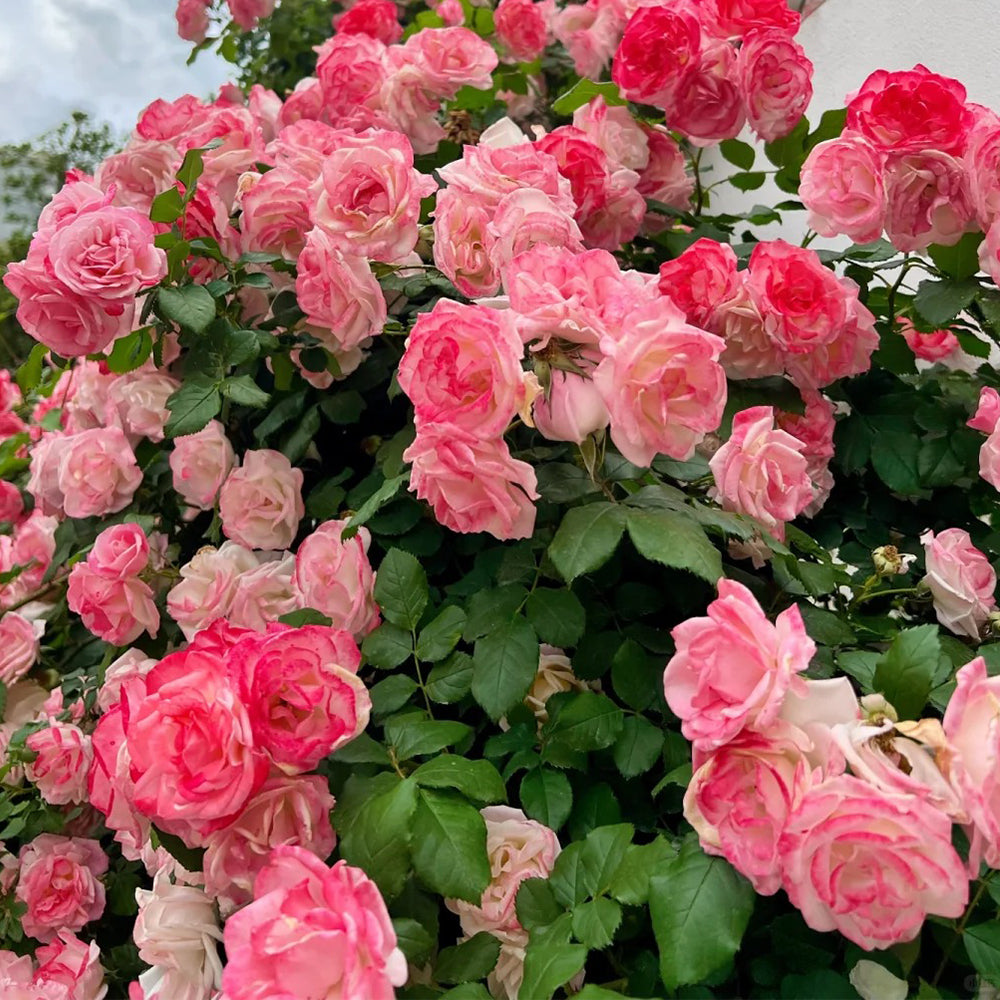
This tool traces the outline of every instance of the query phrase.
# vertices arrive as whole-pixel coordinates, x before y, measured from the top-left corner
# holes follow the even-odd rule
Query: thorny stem
[[[702,184],[700,173],[700,163],[703,152],[703,148],[698,148],[692,159],[692,164],[695,182],[695,206],[694,215],[700,215],[704,205],[704,200],[705,190]]]

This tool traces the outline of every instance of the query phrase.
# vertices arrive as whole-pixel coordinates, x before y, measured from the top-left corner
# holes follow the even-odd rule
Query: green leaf
[[[437,757],[423,764],[413,772],[412,777],[422,787],[455,789],[471,800],[484,805],[506,801],[506,789],[502,778],[494,766],[485,760],[470,760],[450,754]]]
[[[480,903],[483,891],[491,880],[490,864],[486,851],[486,829],[484,821],[478,810],[463,799],[445,792],[421,788],[412,825],[414,868],[423,882],[433,891],[447,897],[463,899],[476,905]]]
[[[389,551],[378,568],[374,590],[374,596],[384,617],[390,622],[403,628],[414,629],[418,624],[428,601],[429,595],[426,573],[416,558],[410,554],[394,547]]]
[[[582,858],[584,844],[580,841],[575,841],[567,846],[558,856],[549,877],[549,884],[557,901],[564,906],[573,907],[592,895],[596,890],[596,886],[591,880],[592,873],[583,867]]]
[[[188,201],[193,196],[196,183],[204,170],[203,155],[207,147],[201,147],[188,150],[176,175],[178,180],[185,188],[184,200]]]
[[[377,717],[383,716],[399,710],[409,701],[410,697],[417,689],[417,684],[413,679],[402,674],[398,674],[387,677],[370,688],[370,693],[372,704],[372,714]]]
[[[142,327],[116,340],[111,351],[107,356],[107,365],[109,370],[117,374],[123,374],[134,370],[141,366],[149,357],[152,352],[153,344],[150,328]]]
[[[278,622],[297,628],[307,625],[319,625],[328,626],[332,625],[332,620],[326,615],[313,608],[302,608],[288,613],[279,617]]]
[[[435,964],[435,977],[439,982],[449,984],[469,982],[485,978],[495,967],[499,957],[501,941],[486,931],[481,931],[464,942],[453,947],[442,949]]]
[[[916,435],[906,431],[880,430],[871,442],[871,457],[872,465],[879,477],[891,489],[906,495],[916,494],[921,486],[917,462],[920,442]]]
[[[418,659],[427,662],[437,662],[447,657],[461,638],[466,619],[465,612],[459,607],[453,605],[445,608],[429,623],[421,631],[417,640],[416,652]]]
[[[654,933],[659,948],[661,977],[668,990],[675,990],[678,986],[700,982],[726,964],[736,954],[753,910],[755,894],[751,886],[723,859],[704,854],[695,839],[688,839],[679,854],[664,865],[662,874],[651,877],[649,903]]]
[[[965,929],[962,939],[973,965],[978,973],[995,986],[1000,985],[1000,920],[995,919],[986,923],[978,924]]]
[[[587,949],[584,945],[556,944],[532,941],[526,950],[523,981],[518,996],[535,1000],[549,1000],[555,991],[578,973],[586,961]]]
[[[550,700],[550,718],[543,728],[543,737],[562,744],[574,750],[585,751],[602,749],[613,744],[623,729],[623,715],[621,710],[604,695],[587,691],[558,696]],[[552,705],[558,697],[557,707]]]
[[[38,386],[41,381],[44,360],[49,350],[45,344],[37,343],[31,350],[25,362],[18,367],[15,376],[17,384],[24,394],[28,394]]]
[[[438,1000],[493,1000],[486,987],[481,983],[467,983],[455,987],[439,995]]]
[[[573,801],[572,789],[569,780],[562,772],[543,767],[528,771],[523,778],[519,790],[520,803],[526,814],[531,818],[554,830],[558,830],[569,816]]]
[[[399,475],[385,481],[361,506],[348,521],[342,532],[342,539],[349,539],[355,535],[358,528],[366,523],[383,507],[396,497],[400,489],[408,480],[408,475]]]
[[[663,664],[659,662],[654,667],[650,657],[642,646],[635,639],[627,638],[614,654],[611,674],[615,695],[636,711],[642,711],[651,705],[657,697],[658,689],[662,690]]]
[[[940,281],[926,280],[921,282],[913,299],[913,305],[923,319],[934,326],[942,327],[948,324],[973,301],[980,287],[977,281],[970,278],[960,280],[945,279]]]
[[[733,175],[728,178],[729,182],[739,190],[744,191],[756,190],[763,186],[767,175],[763,172],[747,172]]]
[[[216,303],[209,291],[201,285],[190,284],[174,288],[161,288],[157,294],[156,309],[161,318],[175,322],[184,328],[196,334],[203,333],[216,317]]]
[[[388,766],[391,762],[388,753],[385,748],[366,733],[361,733],[331,755],[330,759],[344,764],[363,764],[374,763]]]
[[[730,163],[745,171],[753,166],[756,154],[754,148],[747,143],[734,139],[729,139],[720,143],[719,150],[724,158]]]
[[[522,882],[517,891],[516,904],[516,914],[521,925],[529,930],[550,924],[563,914],[563,908],[557,901],[549,882],[542,878],[529,878]]]
[[[221,384],[221,390],[222,394],[236,404],[259,408],[266,406],[270,399],[270,395],[259,387],[249,375],[227,377]]]
[[[411,655],[413,648],[411,632],[389,622],[383,622],[378,628],[365,637],[361,647],[363,655],[368,663],[384,669],[391,669],[401,664]]]
[[[470,726],[458,721],[425,719],[418,714],[407,714],[388,718],[385,723],[386,741],[395,748],[397,756],[400,760],[409,760],[415,756],[435,753],[448,746],[454,745],[467,737],[472,730]]]
[[[901,719],[919,719],[927,701],[941,654],[941,645],[937,625],[927,624],[904,630],[895,637],[889,649],[876,664],[873,682],[875,691],[881,691],[896,710]]]
[[[721,555],[699,526],[684,514],[667,510],[641,510],[633,509],[628,512],[628,529],[630,537],[638,552],[646,558],[676,569],[687,570],[714,585],[723,574]]]
[[[626,849],[623,859],[611,879],[608,890],[610,895],[622,902],[631,905],[644,905],[648,899],[650,878],[659,871],[666,862],[675,857],[677,853],[667,840],[662,837],[658,837],[647,845],[629,845]]]
[[[579,993],[575,994],[573,1000],[628,1000],[625,994],[620,993],[616,991],[597,986],[593,984],[587,984]]]
[[[218,413],[221,408],[221,397],[216,383],[211,377],[203,375],[194,375],[185,379],[182,385],[168,399],[166,405],[171,414],[165,425],[165,434],[169,439],[196,433],[205,427]]]
[[[623,859],[634,834],[634,827],[630,824],[625,823],[598,827],[589,833],[583,843],[581,862],[588,886],[594,886],[590,893],[595,894],[606,891]]]
[[[585,611],[578,598],[570,590],[538,587],[528,597],[525,608],[527,617],[534,628],[540,640],[561,648],[576,645],[584,631],[586,624]]]
[[[476,641],[473,656],[473,675],[471,689],[473,696],[493,719],[497,719],[523,699],[536,675],[539,662],[539,644],[532,626],[523,618],[519,616],[512,621],[499,627]]]
[[[494,630],[499,626],[510,622],[525,602],[528,595],[527,590],[519,584],[511,584],[485,590],[478,590],[469,601],[467,619],[463,632],[463,637],[466,642],[471,642]]]
[[[979,270],[978,248],[984,237],[980,231],[965,233],[955,245],[948,247],[935,244],[928,247],[928,254],[937,266],[950,277],[959,281],[973,277]]]
[[[938,488],[951,485],[966,472],[965,464],[955,453],[950,435],[923,441],[917,456],[917,467],[921,485],[927,488]]]
[[[205,852],[205,848],[192,848],[186,845],[180,837],[165,832],[154,826],[153,829],[156,839],[169,853],[173,857],[191,872],[201,871],[203,866],[203,860]]]
[[[551,109],[556,115],[571,116],[575,110],[587,104],[595,97],[599,95],[604,97],[605,103],[610,106],[617,105],[623,105],[627,103],[620,93],[616,84],[612,82],[599,83],[586,78],[580,80],[572,87],[557,98],[551,105]]]
[[[392,922],[397,939],[397,943],[409,962],[419,965],[424,964],[430,957],[436,945],[436,940],[426,928],[416,919],[409,917],[393,917]]]
[[[184,210],[184,203],[179,189],[175,185],[156,196],[151,203],[149,217],[153,222],[166,223],[172,223],[182,215]]]
[[[572,924],[573,933],[577,940],[591,950],[600,950],[606,948],[612,941],[622,919],[622,910],[620,904],[613,900],[605,897],[581,904],[573,909]]]
[[[452,704],[461,700],[470,692],[474,670],[472,657],[464,653],[456,652],[444,662],[433,667],[428,676],[425,688],[428,695],[433,701],[443,704]]]
[[[598,502],[569,510],[564,517],[548,550],[553,563],[566,581],[571,582],[579,576],[597,569],[610,559],[617,547],[625,527],[626,517],[624,509],[619,505],[606,502]]]
[[[648,771],[658,759],[664,738],[661,730],[646,718],[642,716],[629,716],[625,718],[622,731],[613,748],[613,757],[616,765],[624,778],[631,778]]]

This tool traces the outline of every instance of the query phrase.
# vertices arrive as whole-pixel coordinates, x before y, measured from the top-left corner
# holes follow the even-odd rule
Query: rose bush
[[[89,175],[74,169],[42,213],[27,255],[3,276],[34,350],[0,383],[0,993],[57,1000],[323,1000],[855,995],[965,995],[996,982],[1000,930],[993,879],[1000,862],[1000,618],[995,597],[1000,475],[999,118],[931,68],[873,72],[838,110],[807,122],[813,69],[785,0],[665,0],[661,3],[439,0],[425,9],[381,0],[180,0],[179,34],[232,60],[239,79],[214,97],[153,101],[124,146]],[[715,188],[756,191],[769,173],[787,201],[734,214],[713,212]]]

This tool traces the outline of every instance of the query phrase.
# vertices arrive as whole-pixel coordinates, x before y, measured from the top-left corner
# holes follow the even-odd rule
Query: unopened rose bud
[[[905,572],[905,563],[903,558],[896,547],[892,545],[885,545],[877,548],[872,552],[872,560],[877,574],[882,577],[895,575]]]
[[[860,700],[861,707],[866,717],[870,722],[881,721],[887,719],[894,723],[898,721],[898,714],[895,709],[885,698],[882,694],[875,693],[863,696]]]

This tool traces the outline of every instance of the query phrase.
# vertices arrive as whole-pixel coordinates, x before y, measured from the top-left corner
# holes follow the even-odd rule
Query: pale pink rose
[[[349,632],[325,626],[307,626],[297,629],[272,623],[266,634],[248,633],[231,649],[226,664],[248,713],[256,744],[266,749],[274,763],[287,775],[313,770],[320,760],[355,738],[366,727],[372,705],[366,686],[357,676],[361,653]]]
[[[121,698],[122,688],[134,678],[144,678],[158,661],[148,657],[138,649],[130,648],[110,664],[106,669],[103,682],[97,697],[97,705],[101,712],[108,712],[118,704]]]
[[[980,117],[968,135],[968,145],[964,159],[966,165],[970,196],[981,228],[986,231],[1000,215],[1000,118],[991,112]]]
[[[9,687],[24,676],[36,662],[40,653],[40,640],[46,624],[42,619],[30,620],[16,612],[12,611],[0,615],[0,682]]]
[[[43,800],[53,805],[87,802],[87,778],[93,754],[90,737],[86,735],[75,725],[50,721],[48,728],[38,730],[30,735],[25,742],[26,747],[37,754],[36,759],[26,765],[26,774],[29,780],[37,786]]]
[[[275,0],[226,0],[233,20],[241,28],[245,31],[249,31],[256,27],[259,20],[268,17],[271,13],[275,5]]]
[[[129,505],[142,480],[142,473],[136,462],[134,454],[123,432],[115,427],[91,429],[71,436],[56,438],[57,479],[58,491],[62,496],[62,510],[69,517],[87,517],[117,512]]]
[[[996,285],[1000,285],[1000,218],[992,223],[986,232],[986,236],[978,251],[978,258],[980,269],[986,273]],[[20,322],[20,309],[18,316]],[[8,282],[8,288],[12,287]],[[18,294],[15,290],[14,294]]]
[[[641,171],[636,190],[644,197],[684,211],[689,210],[695,186],[694,178],[687,171],[687,162],[677,143],[663,127],[648,127],[644,130],[648,141],[649,161],[646,167]],[[646,216],[644,224],[648,231],[655,232],[667,226],[667,220],[657,213],[650,212]]]
[[[287,94],[279,113],[278,124],[279,128],[302,122],[315,122],[319,124],[319,119],[324,116],[324,90],[316,77],[306,77],[298,81],[293,91]]]
[[[59,523],[56,518],[44,515],[37,508],[15,526],[13,536],[0,534],[0,572],[8,572],[15,567],[21,567],[20,574],[8,584],[0,586],[0,609],[26,596],[39,587],[50,566],[55,550],[55,532]]]
[[[464,11],[459,0],[439,0],[436,4],[433,1],[429,4],[442,19],[447,26],[459,26],[463,24],[465,16]]]
[[[157,995],[174,1000],[199,1000],[221,985],[222,963],[218,955],[217,947],[223,936],[216,917],[212,900],[202,889],[191,885],[172,884],[164,871],[154,877],[152,890],[139,889],[135,892],[139,908],[133,933],[141,961],[164,971],[164,977]]]
[[[312,992],[319,996],[337,996],[345,1000],[393,1000],[395,987],[407,982],[407,961],[396,945],[396,936],[377,886],[360,870],[340,861],[330,869],[306,849],[293,846],[277,846],[254,884],[255,901],[228,918],[225,928],[226,965],[221,983],[229,1000],[289,999]]]
[[[125,523],[112,526],[103,530],[98,536],[86,560],[92,570],[102,575],[112,577],[122,577],[136,575],[146,568],[149,561],[150,545],[145,533],[139,525],[131,523]]]
[[[547,878],[560,852],[560,845],[553,830],[536,821],[529,820],[521,810],[505,806],[491,806],[480,810],[486,825],[487,839],[486,847],[491,869],[491,880],[478,905],[457,899],[446,899],[446,906],[459,916],[464,934],[471,936],[482,931],[517,931],[522,929],[515,910],[517,892],[523,882],[530,878]]]
[[[685,6],[640,7],[628,22],[613,60],[612,76],[622,95],[638,103],[673,109],[677,96],[693,85],[692,76],[696,74],[702,45],[700,24],[696,12]],[[675,122],[668,117],[668,122],[672,128]]]
[[[538,498],[536,473],[530,464],[512,458],[503,438],[485,440],[477,435],[446,424],[437,424],[423,429],[402,457],[413,464],[410,477],[410,490],[433,507],[437,522],[459,533],[487,532],[501,540],[530,537],[534,527],[535,509],[533,501]]]
[[[718,325],[714,321],[716,312],[722,304],[735,299],[741,287],[741,280],[737,268],[737,258],[731,246],[703,237],[684,250],[677,258],[660,265],[659,291],[669,297],[686,315],[691,324],[716,331]]]
[[[406,135],[417,154],[429,153],[435,151],[440,141],[446,137],[445,130],[438,120],[441,103],[440,98],[433,89],[420,63],[402,61],[405,54],[403,49],[396,47],[390,51],[390,71],[379,90],[377,101],[381,113],[387,118],[391,128]]]
[[[214,504],[220,488],[236,464],[236,455],[221,423],[213,419],[201,431],[174,439],[174,447],[169,459],[174,488],[189,505],[203,509],[210,509]]]
[[[331,237],[339,250],[360,255],[392,263],[412,251],[416,243],[421,199],[433,193],[437,186],[433,178],[421,174],[413,168],[413,152],[409,141],[402,134],[381,130],[369,130],[354,137],[344,137],[342,144],[324,160],[320,177],[313,186],[313,221]]]
[[[777,717],[787,692],[806,692],[798,674],[805,670],[816,648],[806,632],[797,606],[784,610],[772,625],[749,590],[733,580],[721,579],[718,586],[719,597],[708,606],[708,616],[689,619],[671,630],[677,650],[665,668],[664,689],[668,705],[681,720],[683,734],[700,750],[712,750],[730,741],[746,727],[763,732]]]
[[[608,106],[603,97],[599,95],[575,111],[573,115],[573,125],[584,132],[591,141],[601,148],[610,160],[618,165],[641,173],[649,166],[651,153],[649,135],[636,120],[626,106]]]
[[[957,791],[971,822],[966,829],[971,841],[969,870],[977,875],[982,859],[992,868],[1000,864],[1000,789],[998,763],[1000,759],[1000,727],[995,709],[1000,689],[1000,678],[988,677],[986,665],[982,657],[977,657],[959,669],[956,675],[957,686],[948,703],[943,720],[944,733],[952,751],[946,768],[950,782]]]
[[[21,921],[26,934],[46,943],[54,940],[60,931],[77,931],[103,913],[105,902],[104,885],[98,880],[108,869],[109,859],[97,840],[63,837],[50,834],[42,834],[21,848],[19,855],[21,869],[15,897],[28,907]]]
[[[387,310],[385,298],[366,258],[344,247],[343,243],[317,227],[309,233],[303,251],[299,257],[295,289],[300,308],[305,312],[308,322],[329,331],[323,341],[329,340],[337,349],[350,350],[368,338],[380,334],[386,320]]]
[[[468,28],[461,26],[419,30],[407,40],[402,49],[402,57],[416,64],[423,72],[431,89],[443,98],[451,100],[464,85],[483,90],[492,88],[492,73],[499,63],[496,53],[491,45]]]
[[[69,1000],[101,1000],[106,996],[107,987],[104,983],[104,971],[100,962],[100,950],[96,942],[84,943],[68,930],[61,930],[55,940],[36,949],[35,956],[39,964],[34,976],[33,983],[36,988],[51,989],[52,993],[42,993],[42,1000],[46,1000],[51,994],[52,1000],[65,996]]]
[[[238,576],[230,607],[228,617],[233,625],[261,631],[265,630],[268,622],[275,621],[299,606],[298,596],[293,583],[295,556],[287,552],[276,559],[262,562],[256,568]]]
[[[933,363],[940,361],[952,355],[960,346],[958,339],[949,330],[943,329],[927,332],[920,332],[915,329],[911,321],[905,317],[898,317],[899,331],[915,356],[919,359]]]
[[[1000,393],[991,387],[985,386],[981,388],[976,413],[967,421],[967,425],[991,435],[1000,421]]]
[[[4,522],[12,525],[17,523],[21,518],[24,508],[21,491],[12,483],[6,480],[0,480],[0,522]]]
[[[117,406],[123,429],[134,438],[146,438],[157,443],[164,439],[164,427],[171,414],[166,405],[168,398],[181,386],[177,380],[161,372],[153,371],[142,371],[121,376],[110,386],[109,397],[111,402]]]
[[[270,143],[275,137],[279,129],[278,121],[282,108],[283,102],[277,93],[259,84],[253,84],[250,89],[247,100],[248,108],[261,129],[265,141]]]
[[[85,627],[95,635],[116,646],[124,646],[134,641],[146,631],[155,638],[160,622],[151,587],[137,576],[117,577],[104,575],[85,561],[75,564],[70,573],[67,596],[69,608],[80,615]]]
[[[955,634],[977,639],[990,614],[997,606],[994,594],[997,581],[996,574],[986,556],[972,544],[969,533],[959,528],[950,528],[936,535],[930,530],[919,539],[924,547],[927,572],[923,582],[930,590],[934,600],[935,612],[939,622]]]
[[[134,209],[147,216],[155,197],[174,186],[176,172],[181,162],[181,157],[173,143],[145,139],[133,134],[121,153],[111,154],[95,170],[95,183],[106,192],[110,192],[113,186],[113,205]]]
[[[265,780],[268,768],[267,757],[256,742],[247,711],[226,674],[226,667],[221,654],[205,648],[196,639],[187,649],[168,655],[146,676],[146,696],[132,705],[130,696],[125,701],[125,729],[135,803],[139,811],[168,832],[176,833],[192,846],[199,844],[207,835],[229,824],[242,810],[248,799]]]
[[[584,4],[574,4],[555,11],[552,20],[553,35],[565,46],[573,61],[577,74],[593,79],[599,78],[614,54],[620,40],[624,25],[623,20],[610,3],[597,1]]]
[[[366,528],[360,527],[354,537],[345,541],[341,536],[347,520],[329,520],[319,525],[301,544],[296,555],[294,582],[302,604],[329,616],[334,627],[352,633],[358,640],[376,627],[379,621],[379,611],[373,596],[375,577],[367,553],[372,538]]]
[[[802,168],[799,195],[809,212],[808,225],[822,236],[830,237],[842,234],[859,243],[871,242],[881,236],[885,219],[885,197],[883,173],[884,154],[860,135],[845,133],[839,137],[819,143],[809,153]]]
[[[745,288],[745,272],[741,272],[741,281],[735,296],[720,303],[712,314],[710,322],[705,324],[718,331],[726,343],[726,348],[720,360],[728,376],[733,379],[757,378],[781,374],[786,367],[787,357],[767,334],[760,310]]]
[[[724,40],[703,47],[695,65],[685,75],[683,85],[671,102],[664,104],[668,126],[685,134],[694,146],[705,146],[738,135],[746,120],[746,111],[740,92],[735,51],[732,45]]]
[[[251,171],[240,178],[239,203],[241,207],[240,225],[243,251],[266,251],[280,254],[290,261],[295,261],[305,244],[306,235],[312,227],[310,216],[311,199],[308,179],[287,167],[277,167],[261,175]]]
[[[290,777],[278,774],[270,778],[249,801],[237,821],[208,838],[204,864],[206,890],[232,909],[252,901],[254,879],[267,863],[272,849],[280,845],[293,845],[309,851],[324,861],[331,853],[337,841],[329,819],[334,802],[325,778],[315,775]]]
[[[572,216],[564,212],[544,193],[536,189],[528,188],[513,191],[501,199],[488,229],[495,242],[490,250],[491,263],[499,271],[518,255],[539,244],[546,244],[575,251],[583,250],[582,235]]]
[[[502,434],[516,412],[524,395],[523,375],[520,365],[524,349],[509,311],[458,303],[441,298],[430,311],[419,314],[406,343],[406,348],[398,369],[398,383],[413,403],[417,427],[444,422],[475,432],[486,438]]]
[[[737,61],[737,74],[740,90],[746,106],[749,125],[764,142],[772,142],[789,134],[803,115],[811,98],[813,65],[802,48],[783,29],[753,29],[743,39]]]
[[[885,172],[886,217],[885,222],[886,236],[897,248],[906,252],[924,249],[932,244],[954,245],[970,226],[973,212],[962,161],[933,149],[888,157]]]
[[[300,469],[295,469],[284,455],[274,450],[264,449],[247,451],[241,467],[230,472],[219,493],[219,510],[225,535],[250,549],[288,549],[298,530],[299,523],[305,512],[301,493],[303,474]]]
[[[11,1000],[35,1000],[28,987],[32,984],[33,964],[31,955],[19,956],[9,950],[0,950],[0,986],[8,990]],[[22,992],[18,987],[24,987]]]
[[[546,393],[536,399],[532,415],[536,427],[542,435],[550,440],[580,443],[589,435],[607,426],[610,419],[609,412],[596,382],[591,378],[553,369]]]
[[[785,891],[811,928],[821,931],[835,930],[868,951],[915,938],[928,914],[952,918],[960,917],[968,900],[968,878],[961,860],[951,844],[951,821],[947,815],[916,796],[888,795],[854,776],[843,775],[825,781],[808,791],[789,820],[779,844]]]
[[[695,771],[684,797],[684,816],[697,832],[701,845],[707,854],[722,856],[751,881],[757,894],[772,895],[781,887],[781,863],[777,846],[790,814],[797,807],[806,791],[825,776],[808,759],[813,746],[805,731],[778,718],[761,732],[744,729],[732,740],[709,752],[695,751]]]
[[[434,213],[434,238],[433,251],[435,264],[456,286],[463,295],[473,298],[494,295],[500,287],[500,276],[491,259],[491,250],[495,241],[488,224],[492,214],[478,202],[456,190],[446,189],[438,193]]]
[[[208,546],[199,550],[189,563],[180,568],[181,579],[167,594],[167,608],[172,618],[178,623],[187,639],[191,640],[197,632],[229,614],[239,577],[255,569],[259,561],[252,552],[235,542],[227,541],[218,549]]]
[[[682,461],[688,459],[705,434],[718,428],[726,400],[726,379],[718,359],[725,345],[720,338],[687,324],[682,313],[664,296],[628,314],[618,338],[606,337],[600,344],[606,356],[594,372],[594,382],[609,411],[612,440],[626,458],[637,465],[648,466],[658,452]]]
[[[538,57],[545,49],[549,37],[548,20],[549,8],[553,8],[553,4],[537,3],[532,0],[501,0],[495,10],[494,15],[497,38],[512,61],[521,62],[530,62]]]

